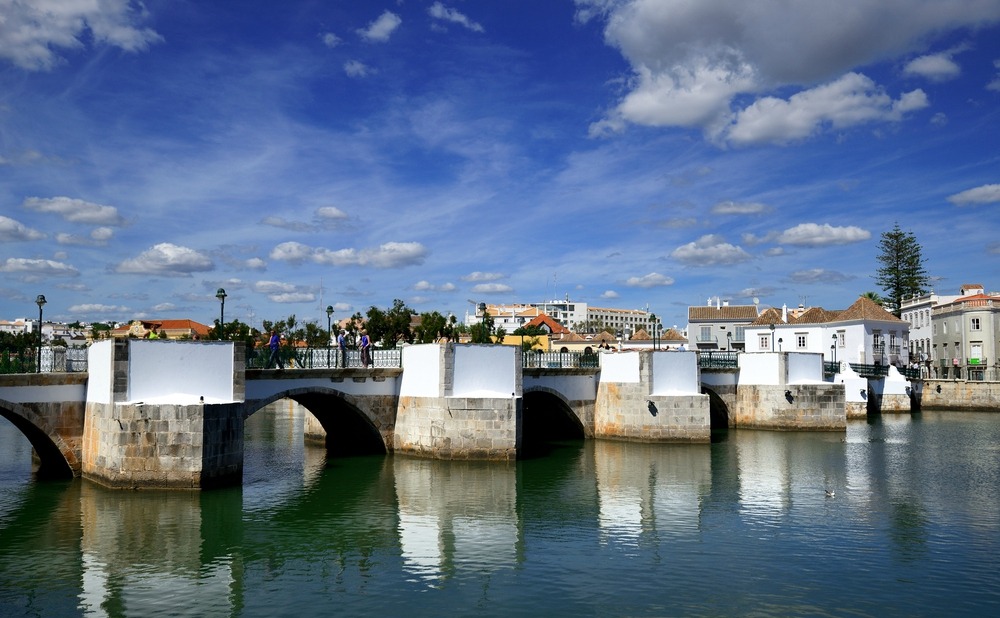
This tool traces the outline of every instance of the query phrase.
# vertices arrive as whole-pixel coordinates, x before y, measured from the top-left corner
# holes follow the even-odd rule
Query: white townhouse
[[[942,304],[932,309],[932,325],[933,341],[929,368],[935,377],[980,380],[995,380],[1000,366],[997,360],[1000,355],[1000,294],[980,293],[963,295],[949,303]]]
[[[822,354],[827,361],[905,366],[910,362],[908,351],[909,325],[868,298],[861,297],[846,310],[827,310],[817,307],[807,309],[796,315],[785,310],[767,309],[746,329],[746,352],[801,352]]]

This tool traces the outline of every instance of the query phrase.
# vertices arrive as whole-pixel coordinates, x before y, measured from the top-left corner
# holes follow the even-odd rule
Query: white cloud
[[[39,240],[46,238],[45,234],[41,232],[27,227],[13,219],[0,215],[0,241],[6,242]]]
[[[266,270],[266,263],[263,259],[255,257],[256,258],[250,258],[245,261],[245,267],[251,270],[256,270],[261,271]]]
[[[613,290],[606,290],[599,296],[603,299],[615,299],[619,298],[619,294]]]
[[[113,46],[129,52],[146,50],[149,45],[164,40],[153,30],[136,25],[142,15],[128,0],[101,2],[69,2],[62,0],[35,0],[28,2],[13,0],[0,0],[0,58],[6,59],[25,70],[49,70],[61,61],[56,50],[77,50],[83,48],[86,42]]]
[[[506,284],[492,283],[482,283],[473,286],[472,291],[473,293],[489,294],[512,293],[514,291],[512,287]]]
[[[72,314],[92,315],[93,314],[114,314],[130,312],[129,308],[125,306],[120,306],[101,304],[77,304],[69,307],[68,312]]]
[[[923,77],[934,82],[943,82],[958,77],[961,72],[960,66],[951,59],[951,53],[945,52],[921,56],[907,63],[903,70],[903,74]]]
[[[0,268],[0,272],[23,275],[29,277],[77,277],[80,273],[76,268],[61,262],[43,259],[13,258],[7,258]]]
[[[318,264],[338,266],[369,266],[382,269],[402,267],[421,264],[427,256],[427,250],[422,244],[414,242],[391,242],[385,243],[376,248],[358,250],[351,248],[336,250],[310,247],[301,243],[292,241],[278,244],[270,253],[271,259],[293,263],[300,263],[310,261]]]
[[[725,201],[719,203],[712,207],[711,213],[719,215],[742,215],[763,214],[771,212],[772,208],[764,204],[758,203],[742,203],[730,201]]]
[[[413,285],[412,288],[414,291],[421,292],[435,291],[444,292],[450,292],[456,289],[455,285],[451,283],[447,283],[440,285],[435,285],[425,280],[422,280]]]
[[[485,282],[494,281],[506,278],[506,274],[475,271],[467,275],[461,277],[461,281],[472,282]]]
[[[295,285],[272,281],[259,281],[253,285],[253,289],[257,292],[267,294],[291,293],[297,290]]]
[[[653,272],[640,277],[630,277],[625,282],[625,286],[632,287],[647,288],[668,286],[674,284],[674,278]]]
[[[472,21],[466,16],[455,9],[446,7],[440,2],[435,2],[428,10],[429,15],[436,19],[455,23],[461,25],[470,30],[477,32],[484,32],[484,28],[478,23]]]
[[[214,269],[214,264],[208,256],[189,248],[168,243],[159,243],[144,252],[137,257],[125,260],[115,268],[116,272],[128,274],[143,274],[165,276],[189,276],[193,273],[210,271]]]
[[[946,199],[954,204],[959,206],[972,205],[977,205],[1000,202],[1000,184],[988,184],[961,192],[950,196]]]
[[[854,226],[835,227],[828,224],[804,223],[785,230],[776,239],[780,244],[802,246],[827,246],[848,244],[867,240],[871,237],[871,233],[861,228]]]
[[[351,60],[346,62],[343,67],[346,74],[350,77],[362,78],[365,77],[373,72],[373,70],[362,62],[355,60]]]
[[[321,39],[324,45],[330,48],[336,47],[338,45],[342,42],[338,36],[331,32],[326,32],[321,35]]]
[[[578,20],[602,19],[606,44],[617,48],[631,66],[632,78],[623,97],[604,119],[591,126],[592,136],[623,129],[629,123],[653,126],[697,127],[716,139],[723,128],[731,124],[733,100],[751,97],[751,103],[740,105],[757,111],[752,99],[764,94],[809,89],[863,66],[913,53],[946,31],[967,26],[976,26],[1000,19],[1000,3],[973,0],[942,0],[917,4],[906,0],[852,0],[848,10],[834,10],[829,3],[818,0],[794,2],[738,2],[723,0],[576,0]],[[807,138],[816,122],[794,119],[800,126],[796,135]],[[771,141],[785,141],[793,137],[783,133],[773,136]],[[910,105],[917,102],[916,94],[905,98]],[[937,74],[943,76],[944,66],[938,61]],[[885,111],[871,120],[885,121]],[[781,36],[775,36],[776,24],[780,24]],[[747,143],[760,140],[743,135]],[[798,112],[798,105],[785,107]]]
[[[272,294],[267,297],[273,302],[285,304],[296,303],[313,302],[316,298],[315,294],[299,292],[292,293]]]
[[[736,114],[734,124],[723,133],[723,138],[734,144],[747,144],[767,142],[782,144],[806,138],[819,133],[825,127],[840,129],[875,121],[900,121],[905,113],[928,106],[926,95],[920,89],[906,93],[894,101],[871,80],[862,74],[849,73],[836,81],[797,93],[786,101],[773,97],[763,97]]]
[[[399,16],[389,11],[386,11],[374,21],[369,24],[367,28],[358,31],[358,34],[364,39],[371,42],[384,42],[388,41],[393,32],[399,27],[402,21]]]
[[[63,233],[56,234],[56,239],[59,244],[66,245],[99,246],[105,246],[114,235],[114,229],[107,227],[97,227],[86,237]]]
[[[331,206],[325,206],[317,209],[315,213],[317,219],[337,221],[347,219],[348,215],[337,207]]]
[[[986,89],[993,91],[1000,91],[1000,73],[986,85]],[[995,60],[993,64],[996,69],[1000,70],[1000,60]]]
[[[696,266],[731,265],[751,260],[752,256],[740,247],[727,243],[720,235],[705,235],[695,241],[677,248],[671,253],[671,257],[687,265]]]
[[[806,284],[825,283],[829,284],[836,283],[842,283],[851,280],[853,277],[844,274],[836,271],[832,271],[820,268],[802,270],[793,272],[788,276],[789,281],[799,284]]]
[[[68,197],[59,197],[47,198],[29,197],[21,204],[25,208],[39,212],[57,214],[67,221],[86,224],[121,227],[125,223],[124,219],[120,216],[116,207],[98,204]]]

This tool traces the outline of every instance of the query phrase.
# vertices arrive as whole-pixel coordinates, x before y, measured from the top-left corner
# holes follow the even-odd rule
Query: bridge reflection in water
[[[989,416],[955,415],[851,424],[846,435],[738,431],[714,445],[652,445],[594,440],[554,444],[548,456],[515,463],[455,462],[388,456],[325,460],[323,450],[302,445],[303,410],[284,401],[249,419],[244,486],[210,492],[118,492],[77,480],[64,483],[25,483],[24,468],[0,458],[0,608],[4,615],[307,615],[321,613],[439,615],[464,607],[485,615],[602,613],[635,615],[772,613],[792,615],[981,613],[996,605],[997,592],[989,583],[1000,531],[995,524],[995,506],[1000,500],[1000,470],[982,465],[1000,439],[1000,429]],[[872,573],[893,572],[871,587]],[[977,475],[955,473],[976,465]],[[836,498],[826,498],[825,488],[836,488]]]

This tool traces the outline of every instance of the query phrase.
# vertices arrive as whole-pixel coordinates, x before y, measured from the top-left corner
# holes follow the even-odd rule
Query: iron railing
[[[728,351],[724,352],[708,351],[700,351],[698,354],[698,361],[700,369],[727,369],[738,368],[738,352],[734,352]]]
[[[87,355],[88,349],[84,347],[76,347],[68,348],[60,346],[46,346],[41,349],[40,369],[38,363],[38,348],[16,351],[7,350],[0,352],[0,374],[33,373],[40,371],[44,373],[57,372],[87,372]]]
[[[36,359],[37,355],[37,349],[15,351],[7,350],[0,352],[0,374],[33,373],[37,371]]]
[[[295,369],[326,369],[363,368],[360,350],[352,349],[346,351],[346,364],[338,348],[302,348],[282,347],[278,353],[284,368]],[[401,349],[372,349],[370,368],[401,368]],[[253,369],[277,368],[267,366],[270,356],[270,350],[266,348],[253,350],[247,353],[246,368]]]
[[[589,353],[567,352],[547,353],[536,351],[529,351],[522,354],[522,368],[552,368],[565,369],[588,368],[597,368],[600,364],[598,354]]]

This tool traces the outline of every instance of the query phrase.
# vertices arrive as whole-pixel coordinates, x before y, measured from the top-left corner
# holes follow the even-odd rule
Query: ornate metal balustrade
[[[738,352],[727,352],[703,351],[698,353],[698,360],[700,369],[733,369],[738,368]]]
[[[560,353],[530,351],[522,354],[522,368],[554,368],[558,369],[595,368],[600,366],[598,354],[575,353],[566,352]]]
[[[285,369],[328,369],[363,368],[360,350],[354,349],[347,350],[346,361],[344,365],[339,348],[298,348],[284,347],[278,352]],[[371,362],[369,367],[380,368],[401,368],[402,349],[382,349],[372,348],[371,353]],[[263,348],[248,352],[246,364],[248,369],[261,369],[268,368],[267,364],[270,357],[270,349]]]

